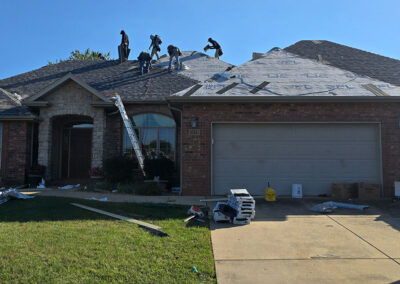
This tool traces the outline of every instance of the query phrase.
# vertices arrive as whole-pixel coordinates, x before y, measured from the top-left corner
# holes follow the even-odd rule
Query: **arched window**
[[[164,115],[152,113],[147,113],[145,114],[140,114],[132,116],[132,123],[138,136],[139,140],[141,143],[142,151],[145,156],[158,155],[161,153],[168,158],[175,161],[175,121],[171,118]],[[134,152],[132,145],[125,128],[124,129],[124,141],[123,145],[124,149],[124,153],[129,153],[134,156]]]

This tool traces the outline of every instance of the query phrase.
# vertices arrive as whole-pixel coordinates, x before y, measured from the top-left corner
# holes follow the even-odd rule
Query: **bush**
[[[110,158],[104,161],[104,173],[106,180],[112,183],[128,183],[133,181],[133,171],[137,166],[137,162],[131,158],[122,156]]]
[[[117,186],[118,193],[133,193],[131,194],[135,193],[135,184],[127,183],[129,184],[121,184]]]
[[[174,172],[174,162],[171,160],[165,157],[155,158],[148,158],[146,157],[144,161],[144,170],[146,174],[146,178],[151,179],[152,179],[156,176],[159,176],[161,180],[171,180],[172,176]]]
[[[136,186],[135,191],[136,194],[141,195],[161,195],[161,191],[162,192],[160,188],[156,182],[150,182],[148,183],[144,183]]]

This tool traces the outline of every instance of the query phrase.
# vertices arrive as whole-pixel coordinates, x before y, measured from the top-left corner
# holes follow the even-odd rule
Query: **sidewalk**
[[[107,196],[108,202],[120,202],[143,203],[164,203],[182,205],[197,205],[206,206],[206,202],[200,202],[201,198],[202,199],[208,198],[204,196],[145,196],[128,194],[116,193],[108,193],[84,191],[80,191],[72,189],[68,190],[50,189],[25,189],[20,191],[28,193],[32,191],[37,192],[38,195],[45,196],[64,197],[85,199],[93,197],[98,198],[103,198]]]

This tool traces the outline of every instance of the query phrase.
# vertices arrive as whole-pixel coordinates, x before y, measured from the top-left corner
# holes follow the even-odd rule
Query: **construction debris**
[[[228,202],[217,202],[217,203],[213,211],[214,215],[214,222],[232,222],[238,225],[249,224],[251,220],[255,218],[255,202],[254,198],[250,195],[246,189],[231,189],[228,198]]]
[[[80,186],[80,184],[75,184],[77,185],[67,185],[62,187],[58,187],[58,189],[63,190],[71,189],[75,188],[79,188]]]
[[[2,204],[10,200],[11,199],[29,199],[34,198],[34,196],[30,196],[23,194],[19,192],[14,188],[13,188],[8,189],[8,190],[0,192],[0,204]]]
[[[162,228],[161,227],[148,223],[138,220],[119,215],[105,211],[91,207],[75,203],[70,203],[71,205],[87,210],[118,219],[137,224],[138,225],[143,228],[155,233],[160,236],[169,236],[168,234],[160,230]]]
[[[45,185],[45,181],[43,177],[41,181],[41,182],[37,187],[37,189],[45,189],[46,188]]]
[[[87,200],[92,200],[105,202],[109,200],[108,199],[107,197],[100,198],[90,197],[92,198],[87,198]]]
[[[352,209],[363,210],[370,207],[367,205],[359,205],[346,203],[342,203],[338,202],[328,201],[314,206],[310,209],[311,211],[323,213],[332,213],[335,209],[340,208]]]
[[[188,214],[191,214],[196,216],[203,217],[204,215],[204,214],[201,209],[197,206],[191,206],[188,211]]]

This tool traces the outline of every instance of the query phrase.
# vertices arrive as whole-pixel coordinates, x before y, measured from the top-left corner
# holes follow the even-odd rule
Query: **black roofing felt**
[[[198,82],[191,79],[155,66],[148,74],[140,75],[137,61],[129,61],[122,63],[116,60],[104,61],[106,60],[88,61],[71,60],[48,66],[15,76],[0,80],[0,87],[10,92],[16,92],[24,98],[29,97],[37,93],[67,74],[71,73],[86,82],[87,84],[106,95],[113,95],[116,91],[124,101],[157,101],[162,100],[169,95],[194,85]]]
[[[302,40],[284,49],[287,51],[299,55],[303,57],[322,61],[324,63],[346,70],[400,86],[400,60],[398,60],[361,50],[329,41],[321,40]]]

